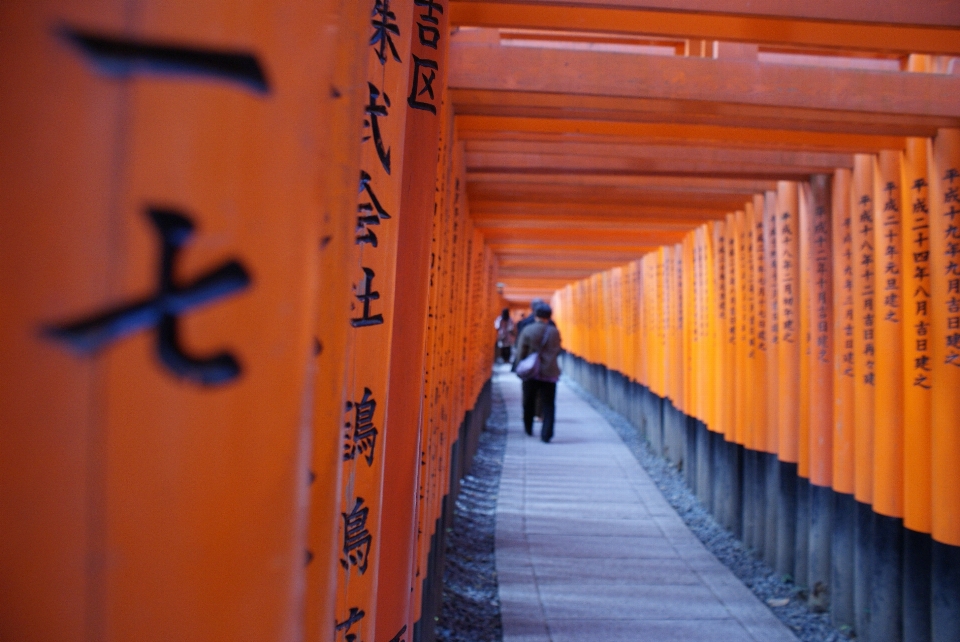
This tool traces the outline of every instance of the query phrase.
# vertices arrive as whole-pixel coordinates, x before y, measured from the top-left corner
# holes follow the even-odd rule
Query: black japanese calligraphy
[[[363,505],[364,501],[363,497],[357,497],[353,508],[350,513],[341,513],[344,524],[342,556],[340,560],[341,566],[348,571],[352,567],[356,567],[360,574],[364,574],[368,567],[368,557],[372,542],[372,537],[366,527],[369,509]]]
[[[378,240],[375,234],[368,226],[378,225],[381,219],[390,219],[391,217],[381,204],[373,190],[370,184],[372,177],[365,171],[361,169],[360,174],[359,194],[365,192],[370,201],[359,203],[355,242],[359,245],[366,243],[377,248]]]
[[[361,620],[366,616],[365,612],[357,607],[350,607],[348,617],[342,622],[335,622],[335,633],[342,631],[345,633],[344,642],[355,642],[357,638],[357,635],[350,632],[353,625]]]
[[[191,47],[98,34],[68,27],[62,30],[63,37],[79,49],[101,73],[113,76],[124,77],[139,74],[189,76],[235,83],[260,94],[270,93],[270,84],[257,57],[251,53],[239,51],[220,51],[203,47]]]
[[[957,216],[960,212],[960,186],[954,184],[960,177],[960,172],[955,168],[948,168],[944,175],[944,216],[950,220],[944,230],[946,265],[944,271],[947,288],[946,310],[945,355],[944,360],[945,364],[960,367],[960,266],[957,257],[960,252],[960,228],[958,228]]]
[[[372,397],[371,389],[365,387],[361,401],[355,402],[347,401],[346,408],[347,412],[354,411],[354,422],[346,422],[347,433],[344,448],[343,460],[347,461],[355,459],[358,454],[365,456],[368,466],[372,466],[375,454],[376,439],[378,432],[373,422],[377,403]]]
[[[357,291],[355,297],[361,302],[362,308],[362,315],[358,318],[351,319],[351,325],[356,328],[383,324],[383,318],[382,314],[371,315],[371,302],[380,299],[380,293],[372,290],[372,285],[375,274],[373,270],[363,266],[364,278],[363,287],[362,291]]]
[[[402,62],[392,37],[400,35],[399,27],[396,23],[396,14],[390,10],[390,0],[375,0],[371,23],[373,31],[370,41],[370,46],[377,46],[375,52],[382,66],[387,63],[387,50],[389,49],[393,59],[397,62]]]
[[[431,60],[425,59],[412,55],[414,64],[410,95],[408,97],[408,103],[411,108],[428,111],[437,114],[435,105],[425,99],[421,101],[421,96],[427,95],[430,101],[436,100],[433,84],[436,78],[438,67],[437,63]]]
[[[390,98],[385,92],[381,92],[372,82],[368,82],[369,100],[365,108],[366,117],[364,121],[364,128],[370,128],[371,135],[362,137],[362,142],[373,139],[376,151],[385,172],[389,175],[391,171],[391,149],[385,146],[380,125],[380,119],[388,117],[388,109],[391,105]],[[382,94],[384,103],[378,103]]]
[[[157,353],[162,364],[176,376],[204,385],[224,384],[238,377],[241,371],[240,365],[234,356],[226,352],[207,357],[195,357],[184,353],[179,340],[179,317],[186,312],[236,294],[249,286],[250,278],[245,268],[237,261],[228,261],[182,286],[175,284],[173,276],[180,251],[194,234],[194,225],[183,213],[168,208],[150,207],[147,211],[148,217],[158,233],[161,248],[157,292],[148,298],[115,308],[75,322],[45,329],[47,335],[63,342],[80,353],[91,354],[126,336],[153,328],[157,330]]]

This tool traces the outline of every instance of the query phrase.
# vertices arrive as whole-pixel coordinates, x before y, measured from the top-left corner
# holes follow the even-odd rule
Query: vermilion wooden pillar
[[[832,243],[834,351],[833,360],[834,368],[832,397],[834,401],[833,459],[831,475],[833,489],[839,493],[852,495],[854,490],[854,416],[853,393],[854,369],[854,309],[853,221],[851,215],[850,188],[851,172],[846,169],[837,169],[833,175],[832,190]]]
[[[753,200],[750,221],[751,259],[751,280],[754,288],[753,299],[753,368],[752,385],[753,395],[751,404],[754,414],[754,448],[761,453],[770,453],[768,422],[768,381],[767,377],[768,363],[768,332],[767,310],[769,293],[765,254],[765,204],[763,195],[756,195]]]
[[[853,245],[854,221],[851,208],[851,172],[847,169],[838,169],[834,172],[832,186],[832,212],[833,328],[833,436],[832,487],[835,492],[834,503],[833,535],[831,545],[831,584],[830,609],[832,621],[838,626],[854,624],[854,589],[853,582],[855,503],[854,497],[855,483],[854,367],[855,353],[854,297],[855,271]]]
[[[810,290],[809,324],[810,350],[808,357],[810,380],[809,386],[810,520],[809,562],[807,585],[810,589],[810,604],[818,609],[825,609],[829,604],[831,580],[831,548],[833,532],[834,496],[832,489],[834,412],[833,360],[834,354],[833,244],[831,178],[822,174],[811,177],[810,192],[809,250],[806,256],[810,263],[808,283]]]
[[[411,86],[410,70],[414,63],[411,44],[415,39],[413,0],[394,0],[389,7],[390,14],[384,13],[384,5],[374,6],[373,17],[397,29],[376,32],[365,52],[367,68],[364,78],[364,111],[357,116],[363,123],[354,251],[351,261],[351,298],[346,376],[346,399],[339,428],[343,434],[343,475],[338,525],[339,564],[337,584],[336,639],[354,635],[361,639],[375,636],[377,629],[377,603],[381,540],[392,536],[381,528],[383,477],[390,427],[386,422],[389,405],[390,360],[395,314],[397,247],[403,212],[402,207],[407,150],[408,113],[414,109],[405,98]]]
[[[728,336],[727,305],[726,251],[726,239],[725,222],[718,221],[711,224],[714,247],[714,284],[717,304],[716,315],[716,326],[714,348],[715,377],[714,382],[714,392],[716,419],[714,430],[725,436],[729,430],[729,398],[726,393],[729,383],[726,359]],[[720,474],[715,468],[714,475]]]
[[[875,272],[874,231],[875,217],[873,171],[874,159],[872,155],[857,154],[855,158],[851,187],[853,297],[854,392],[855,484],[856,514],[854,552],[854,589],[855,629],[862,631],[870,630],[870,596],[873,550],[873,450],[875,350]]]
[[[327,4],[328,22],[336,25],[338,38],[322,39],[322,58],[331,62],[330,83],[338,92],[321,92],[318,119],[327,126],[326,142],[320,155],[323,206],[317,248],[320,254],[315,284],[318,299],[314,349],[314,366],[312,455],[304,482],[309,487],[309,521],[307,526],[304,631],[305,639],[318,639],[328,636],[335,626],[336,582],[342,546],[337,540],[343,453],[342,433],[329,427],[342,425],[346,395],[344,386],[349,324],[351,258],[354,252],[357,208],[357,179],[359,175],[361,122],[357,117],[368,97],[365,87],[356,81],[366,73],[367,38],[363,37],[369,27],[369,7],[367,3],[353,4],[343,1]]]
[[[415,102],[422,108],[408,109],[406,117],[405,140],[396,261],[396,287],[398,294],[394,302],[394,322],[391,346],[388,402],[385,424],[390,433],[385,450],[384,488],[381,527],[390,537],[381,539],[377,603],[378,617],[375,638],[389,640],[405,627],[412,632],[413,621],[409,619],[416,523],[415,516],[422,408],[431,233],[438,173],[445,173],[447,168],[438,164],[441,129],[447,148],[453,135],[453,109],[439,100],[430,102],[426,93]],[[408,64],[409,86],[421,88],[424,73],[435,73],[436,93],[439,99],[446,79],[449,16],[415,7]],[[441,158],[448,164],[448,155]],[[431,63],[440,68],[433,71]]]
[[[903,313],[902,230],[904,218],[901,211],[901,151],[885,150],[878,153],[874,176],[874,251],[875,255],[874,306],[875,371],[873,489],[875,520],[875,548],[872,587],[871,626],[870,639],[875,642],[902,640],[903,496]]]
[[[778,428],[779,496],[777,539],[777,572],[793,574],[795,561],[796,499],[799,419],[800,329],[799,325],[800,295],[798,205],[797,183],[780,181],[777,192],[777,231],[776,236],[778,311]]]
[[[315,179],[320,174],[325,124],[316,117],[331,74],[316,32],[328,19],[324,5],[278,9],[268,2],[242,5],[141,2],[132,7],[101,3],[81,9],[49,2],[3,15],[17,55],[36,58],[5,73],[5,151],[23,135],[15,164],[4,160],[4,224],[4,267],[19,305],[4,309],[5,363],[20,370],[3,395],[4,444],[4,522],[11,525],[3,555],[4,576],[24,583],[2,597],[19,615],[3,624],[14,639],[164,640],[297,639],[302,626],[307,477],[321,207]],[[129,306],[146,300],[158,305],[187,290],[193,298],[175,314],[134,316]],[[241,70],[211,72],[210,52],[231,53],[246,63]],[[177,70],[156,63],[156,46],[169,47],[188,64]],[[98,53],[113,46],[132,55],[107,62]]]
[[[933,537],[932,632],[935,642],[960,637],[960,479],[956,474],[955,464],[960,458],[960,402],[956,393],[960,385],[960,258],[960,203],[957,195],[960,190],[960,129],[941,129],[934,140],[929,174],[930,216],[931,330],[932,394],[932,533]]]
[[[116,201],[124,182],[115,169],[125,161],[119,125],[126,116],[130,86],[92,72],[82,56],[50,30],[56,23],[82,24],[121,34],[126,26],[121,2],[86,2],[5,3],[0,9],[6,35],[0,42],[3,60],[20,62],[0,65],[0,108],[6,116],[0,120],[0,200],[4,214],[0,219],[0,287],[6,299],[18,303],[0,308],[0,357],[4,370],[0,412],[5,429],[0,434],[0,514],[6,534],[0,547],[4,635],[17,639],[73,641],[103,639],[106,625],[104,587],[106,489],[103,468],[106,447],[102,418],[105,391],[103,359],[80,359],[55,343],[40,339],[43,325],[92,310],[121,294],[113,284],[115,268],[98,257],[111,256],[116,236],[110,232],[122,214]]]
[[[903,385],[904,449],[903,453],[904,527],[904,577],[903,608],[905,641],[929,639],[931,627],[930,617],[931,589],[931,473],[932,459],[931,436],[931,394],[932,390],[930,280],[930,236],[928,156],[929,139],[912,138],[907,140],[902,163],[901,199],[902,206],[903,354]]]
[[[767,302],[766,326],[768,346],[766,376],[767,383],[766,406],[767,441],[770,453],[779,453],[779,312],[777,241],[777,222],[778,218],[777,193],[772,190],[764,193],[763,224],[764,243],[763,248]]]

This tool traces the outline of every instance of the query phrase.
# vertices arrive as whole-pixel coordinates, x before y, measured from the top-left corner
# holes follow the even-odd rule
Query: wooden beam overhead
[[[480,207],[480,201],[510,201],[546,204],[561,206],[572,204],[628,208],[646,208],[655,207],[718,211],[728,211],[742,206],[744,199],[742,194],[731,194],[673,190],[642,189],[619,186],[545,183],[518,183],[506,182],[467,183],[467,191],[472,209]]]
[[[838,167],[853,168],[853,155],[830,152],[816,152],[775,149],[753,150],[749,149],[713,147],[704,149],[681,145],[633,144],[628,141],[602,144],[577,141],[536,142],[516,141],[475,141],[466,141],[466,150],[468,154],[467,171],[474,171],[469,161],[470,155],[515,154],[549,156],[579,156],[593,158],[611,158],[647,161],[718,162],[729,164],[763,164],[804,167],[820,167],[831,170]]]
[[[806,0],[802,3],[777,0],[523,0],[511,0],[515,4],[536,6],[553,5],[577,8],[596,6],[606,6],[639,10],[658,10],[688,14],[695,13],[706,16],[717,15],[732,15],[746,17],[775,17],[789,19],[811,20],[862,24],[947,26],[960,27],[960,6],[947,0],[915,0],[908,2],[896,0]],[[453,0],[454,4],[473,2],[483,2],[487,0]]]
[[[835,168],[853,168],[853,155],[731,150],[699,150],[694,148],[672,147],[635,148],[618,155],[617,149],[609,149],[610,155],[600,155],[603,150],[588,150],[576,145],[569,145],[566,151],[561,144],[550,152],[523,152],[467,151],[466,158],[468,171],[491,172],[520,172],[538,174],[548,172],[557,174],[622,175],[737,176],[768,178],[803,176],[818,173],[832,173]]]
[[[554,0],[451,0],[451,25],[459,26],[588,31],[616,34],[631,34],[776,45],[888,52],[960,55],[960,10],[957,3],[929,0],[920,3],[891,0],[842,2],[819,0],[816,8],[809,7],[809,2],[779,2],[772,0],[759,3],[742,0],[726,2],[651,2],[647,0],[584,0],[561,2]]]
[[[596,216],[590,217],[584,216],[575,218],[571,216],[555,217],[537,217],[510,215],[494,215],[472,214],[471,218],[477,228],[483,232],[494,230],[499,233],[504,233],[510,230],[522,230],[527,231],[541,227],[557,226],[572,232],[576,230],[631,230],[656,233],[665,232],[686,231],[711,219],[699,219],[665,218],[651,219],[643,218],[620,220]]]
[[[459,41],[454,37],[451,49],[450,83],[452,100],[459,114],[540,117],[575,117],[597,120],[667,122],[906,136],[929,136],[940,127],[960,126],[960,77],[949,75],[860,71],[775,65],[750,61],[630,55],[616,53],[512,47]]]
[[[583,227],[616,228],[627,226],[643,226],[658,230],[686,229],[691,226],[722,218],[729,212],[742,207],[711,211],[686,208],[638,208],[627,211],[619,211],[604,207],[588,208],[576,203],[564,208],[553,207],[541,209],[522,206],[514,209],[503,207],[471,207],[471,218],[479,228],[531,227],[537,225],[553,225],[571,228]]]
[[[904,136],[860,134],[844,132],[801,131],[780,129],[767,129],[755,126],[738,127],[684,123],[656,123],[607,121],[595,119],[551,118],[471,115],[459,114],[456,118],[459,138],[465,141],[514,136],[550,134],[573,140],[574,136],[598,136],[636,142],[655,139],[661,143],[679,144],[685,141],[695,145],[731,146],[735,144],[746,146],[766,146],[787,149],[819,149],[853,153],[875,152],[885,149],[901,149],[905,147]]]
[[[627,228],[619,229],[593,229],[589,230],[552,227],[532,226],[526,229],[520,228],[502,229],[494,228],[484,229],[482,233],[487,244],[496,251],[503,249],[509,246],[515,247],[519,244],[524,249],[540,247],[554,247],[561,244],[579,248],[590,248],[594,251],[630,251],[637,246],[656,246],[662,243],[664,238],[680,240],[688,230],[658,231],[639,230]]]
[[[581,185],[619,187],[660,191],[673,191],[724,194],[749,194],[776,189],[776,181],[737,178],[697,177],[688,177],[600,174],[602,175],[586,175],[577,178],[577,184]],[[559,174],[529,172],[525,173],[468,171],[467,176],[470,183],[483,183],[487,182],[508,183],[569,184],[571,179]]]

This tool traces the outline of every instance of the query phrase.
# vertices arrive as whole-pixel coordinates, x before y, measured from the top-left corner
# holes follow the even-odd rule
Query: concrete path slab
[[[504,642],[613,642],[626,641],[677,642],[796,642],[795,636],[736,577],[704,548],[671,507],[608,423],[564,384],[558,387],[556,433],[550,444],[540,442],[537,425],[534,438],[523,434],[520,381],[503,369],[494,374],[507,406],[509,428],[497,508],[496,553]]]

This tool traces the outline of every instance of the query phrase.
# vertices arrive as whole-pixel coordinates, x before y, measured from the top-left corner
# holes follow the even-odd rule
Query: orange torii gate
[[[785,3],[736,0],[403,0],[238,2],[11,0],[1,7],[0,283],[3,291],[0,404],[0,638],[22,640],[432,640],[440,601],[445,531],[489,409],[494,316],[501,309],[552,296],[567,350],[566,373],[632,420],[655,449],[680,466],[703,504],[772,566],[809,590],[811,604],[872,642],[960,639],[960,427],[956,397],[960,359],[960,108],[960,10],[938,0]]]

